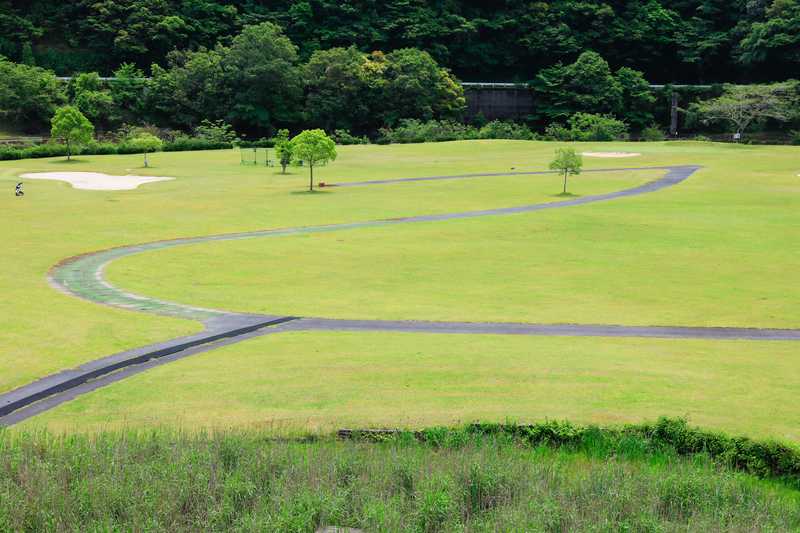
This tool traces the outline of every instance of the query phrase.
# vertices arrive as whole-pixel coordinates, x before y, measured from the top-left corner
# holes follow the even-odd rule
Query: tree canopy
[[[74,149],[91,141],[94,133],[94,127],[78,108],[73,106],[64,106],[56,110],[51,122],[51,136],[55,139],[59,140],[66,144],[67,148],[67,159],[70,160]]]
[[[146,155],[150,152],[154,152],[160,150],[163,146],[163,141],[158,137],[149,132],[141,131],[125,141],[125,145],[130,149],[143,154],[144,156],[144,166],[149,168],[148,156]]]
[[[692,106],[692,111],[700,115],[702,122],[724,121],[734,126],[738,135],[744,133],[752,124],[769,119],[781,122],[786,122],[800,115],[800,85],[797,81],[778,84],[768,85],[726,86],[723,94],[719,97],[698,103]]]
[[[565,120],[576,112],[608,114],[614,114],[631,124],[641,128],[654,120],[650,110],[655,99],[642,73],[624,66],[614,74],[607,61],[596,52],[586,51],[580,55],[574,63],[567,65],[559,64],[541,71],[532,82],[538,115],[549,120]]]
[[[13,63],[0,56],[0,117],[13,124],[25,128],[36,128],[47,123],[58,105],[64,103],[65,97],[62,87],[54,75],[46,70],[26,65]]]
[[[300,161],[304,164],[308,165],[310,173],[309,191],[313,191],[314,179],[313,171],[315,166],[328,163],[336,159],[337,155],[334,141],[328,137],[324,131],[320,129],[315,129],[311,130],[305,130],[290,140],[290,148],[292,157],[296,160]]]
[[[550,164],[549,168],[563,173],[563,190],[562,194],[567,195],[567,179],[570,174],[576,175],[581,173],[583,163],[582,156],[576,153],[575,149],[571,148],[557,148],[555,154],[555,158]]]
[[[244,26],[271,22],[285,28],[287,36],[298,45],[300,60],[307,60],[315,51],[353,45],[363,52],[415,48],[425,51],[461,78],[473,81],[523,81],[526,74],[560,63],[570,64],[584,51],[593,48],[617,68],[627,66],[643,72],[653,82],[728,82],[752,80],[779,81],[799,62],[798,41],[800,22],[800,0],[566,0],[479,2],[464,0],[431,3],[424,0],[277,0],[270,2],[247,0],[79,0],[60,2],[52,0],[0,0],[0,53],[20,63],[25,56],[61,74],[96,71],[109,74],[124,62],[147,68],[154,62],[164,66],[168,54],[174,49],[213,49],[218,44],[227,45]]]

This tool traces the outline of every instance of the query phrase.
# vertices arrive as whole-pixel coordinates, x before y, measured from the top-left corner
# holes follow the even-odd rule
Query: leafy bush
[[[13,160],[67,156],[67,150],[65,145],[52,143],[22,147],[0,146],[0,160]],[[207,140],[184,136],[176,138],[173,142],[164,143],[163,151],[185,151],[227,149],[234,147],[231,143],[212,142]],[[141,154],[141,149],[125,142],[117,144],[106,142],[91,141],[78,152],[82,155]]]
[[[232,126],[222,120],[210,121],[205,119],[194,129],[194,137],[212,143],[222,143],[233,144],[238,141],[238,136]]]
[[[795,130],[790,132],[790,138],[791,144],[796,145],[800,145],[800,130]]]
[[[83,148],[82,153],[97,155],[108,155],[120,153],[118,145],[108,142],[104,142],[92,141]]]
[[[744,437],[731,437],[723,434],[690,427],[684,418],[673,419],[661,417],[655,424],[630,425],[619,428],[599,428],[591,426],[576,426],[567,422],[550,421],[532,425],[498,424],[474,424],[467,427],[469,431],[479,434],[496,434],[507,433],[523,439],[533,445],[567,446],[572,449],[605,448],[611,451],[632,438],[638,439],[646,447],[652,450],[670,450],[680,455],[706,454],[727,466],[762,477],[773,477],[785,480],[788,484],[800,488],[800,449],[773,441],[757,441]]]
[[[66,156],[68,151],[66,146],[62,144],[50,143],[37,145],[28,147],[22,150],[22,158],[40,158],[53,157]],[[86,149],[85,145],[82,149]]]
[[[640,136],[640,140],[648,142],[653,142],[662,141],[665,139],[665,135],[662,129],[654,124],[650,126],[643,129]]]
[[[5,160],[17,160],[23,158],[22,149],[16,147],[4,146],[0,146],[0,161]]]
[[[224,149],[228,149],[233,148],[233,144],[229,142],[216,141],[200,138],[185,136],[180,136],[175,138],[172,142],[165,143],[163,149],[166,152],[203,150]]]
[[[379,131],[381,140],[378,144],[397,143],[409,143],[438,142],[479,138],[479,132],[475,127],[457,122],[444,120],[440,121],[432,120],[424,122],[416,119],[403,119],[396,128],[383,128]]]
[[[537,136],[525,125],[507,121],[493,120],[479,129],[479,137],[482,139],[503,139],[526,140],[532,140]]]
[[[569,119],[569,125],[575,141],[602,141],[625,140],[628,136],[628,128],[625,123],[609,115],[602,115],[583,113],[577,113]]]
[[[336,129],[331,136],[337,145],[346,145],[369,144],[369,139],[365,136],[360,136],[362,137],[352,135],[349,131],[342,129]]]
[[[546,135],[550,140],[567,141],[601,141],[628,140],[628,128],[625,123],[609,115],[603,115],[584,113],[576,113],[568,120],[568,127],[557,124],[550,124],[546,130]]]
[[[569,141],[573,140],[573,135],[571,130],[562,124],[555,123],[551,123],[546,127],[545,134],[546,139],[556,141]]]
[[[142,152],[136,147],[126,141],[123,141],[117,145],[117,153],[122,155],[125,154],[138,154]]]

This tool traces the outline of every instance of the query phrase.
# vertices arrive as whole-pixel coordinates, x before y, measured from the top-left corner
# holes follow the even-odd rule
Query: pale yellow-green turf
[[[697,164],[705,167],[683,184],[650,195],[560,210],[511,216],[189,246],[134,256],[109,265],[109,279],[124,289],[195,305],[245,311],[334,317],[780,327],[800,327],[800,177],[800,148],[683,143],[594,143],[577,146],[582,151],[636,151],[641,158],[584,160],[588,168]],[[799,410],[793,400],[800,349],[795,343],[546,338],[309,332],[265,337],[168,365],[105,388],[30,421],[56,428],[96,428],[108,425],[173,423],[189,425],[284,424],[296,428],[348,425],[416,425],[480,419],[623,421],[686,414],[695,423],[732,431],[796,440]],[[138,156],[83,157],[71,165],[59,160],[0,162],[0,219],[5,229],[0,274],[0,310],[4,316],[0,339],[0,390],[106,354],[198,330],[199,324],[106,308],[60,294],[47,285],[46,270],[65,257],[112,246],[176,237],[502,207],[557,200],[561,185],[558,176],[523,176],[333,189],[315,195],[302,194],[307,177],[301,168],[284,177],[271,168],[240,166],[237,151],[153,155],[154,168],[145,171]],[[478,141],[421,145],[341,147],[339,161],[319,171],[318,179],[329,182],[481,172],[545,169],[558,143]],[[26,182],[27,197],[13,198],[13,183],[19,172],[74,170],[175,176],[179,179],[116,192],[81,191],[57,182]],[[659,171],[585,174],[570,180],[570,191],[583,195],[628,188],[662,175]]]
[[[45,426],[55,431],[98,430],[126,427],[173,425],[181,427],[260,427],[287,433],[326,432],[341,427],[414,427],[482,421],[529,422],[556,419],[607,424],[652,420],[662,415],[688,417],[691,423],[732,433],[800,442],[800,412],[796,400],[800,371],[800,353],[793,343],[635,339],[560,338],[334,332],[307,332],[270,335],[155,368],[63,405],[21,425],[21,430]]]

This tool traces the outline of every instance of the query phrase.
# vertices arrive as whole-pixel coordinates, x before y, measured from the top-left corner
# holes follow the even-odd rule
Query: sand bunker
[[[74,188],[90,190],[132,190],[137,188],[141,184],[175,179],[170,177],[140,176],[129,175],[121,176],[114,176],[101,173],[83,172],[45,172],[43,173],[30,173],[21,175],[21,178],[65,181],[71,184]]]
[[[583,152],[582,155],[587,157],[610,158],[626,158],[640,156],[640,153],[628,152]]]

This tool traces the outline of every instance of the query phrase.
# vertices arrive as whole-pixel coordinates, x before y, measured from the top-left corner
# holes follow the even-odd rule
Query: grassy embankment
[[[796,490],[798,480],[763,480],[724,465],[725,459],[707,454],[679,455],[699,434],[673,422],[663,421],[655,426],[616,430],[582,429],[551,423],[528,432],[526,437],[467,429],[426,431],[421,442],[406,434],[380,443],[343,442],[324,437],[305,441],[282,441],[260,432],[229,432],[190,435],[169,430],[102,434],[95,437],[0,434],[0,530],[66,530],[235,531],[311,532],[321,526],[347,526],[372,531],[787,531],[800,529],[800,494]],[[755,449],[739,447],[729,460],[744,458]]]

